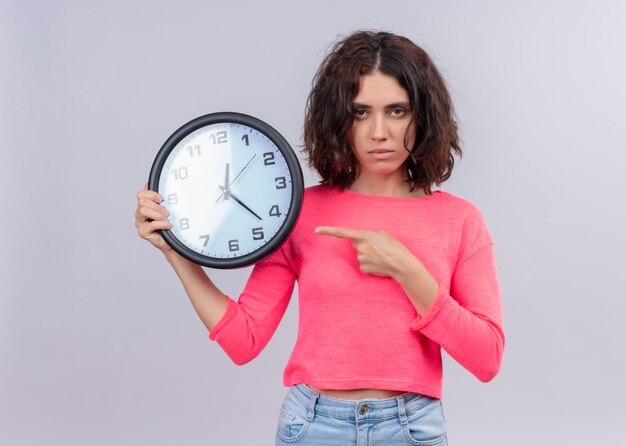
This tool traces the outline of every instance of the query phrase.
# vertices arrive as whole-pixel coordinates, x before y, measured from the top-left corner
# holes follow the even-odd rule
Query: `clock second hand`
[[[228,189],[243,172],[250,164],[254,159],[256,156],[256,154],[253,155],[253,156],[246,164],[241,170],[233,179],[230,183],[226,182],[226,186],[224,186]]]
[[[239,199],[234,195],[226,188],[219,186],[219,188],[223,191],[223,195],[226,197],[230,197],[234,200],[244,208],[253,215],[260,220],[262,220],[262,218],[253,211]]]

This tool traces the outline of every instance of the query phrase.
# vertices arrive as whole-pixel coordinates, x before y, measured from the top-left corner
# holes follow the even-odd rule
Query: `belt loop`
[[[315,407],[317,400],[319,396],[319,393],[315,392],[314,391],[310,401],[308,410],[306,418],[310,423],[313,420],[315,412]]]
[[[405,409],[405,401],[403,396],[400,396],[396,397],[398,404],[398,412],[401,424],[405,426],[408,422]]]

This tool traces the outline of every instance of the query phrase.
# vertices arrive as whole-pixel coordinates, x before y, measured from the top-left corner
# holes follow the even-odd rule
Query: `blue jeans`
[[[358,400],[342,400],[319,394],[304,384],[295,384],[290,390],[284,400],[280,410],[276,435],[276,445],[297,444],[301,445],[332,446],[412,445],[447,446],[446,426],[441,403],[439,399],[415,393],[407,393],[390,398],[382,399],[370,398]]]

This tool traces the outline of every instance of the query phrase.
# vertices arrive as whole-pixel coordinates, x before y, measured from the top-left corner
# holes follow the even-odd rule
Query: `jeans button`
[[[365,415],[368,412],[370,412],[374,410],[370,407],[366,405],[362,405],[364,406],[360,406],[358,413],[361,415]]]

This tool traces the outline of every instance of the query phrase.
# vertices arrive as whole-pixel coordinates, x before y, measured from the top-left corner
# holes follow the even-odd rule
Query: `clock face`
[[[150,188],[157,191],[165,200],[161,203],[170,213],[168,218],[173,228],[162,233],[167,242],[178,252],[191,260],[206,266],[225,268],[243,266],[259,260],[278,247],[289,233],[295,223],[302,199],[302,174],[296,157],[286,141],[271,127],[255,118],[233,113],[219,113],[198,118],[182,127],[165,144],[152,167]]]

